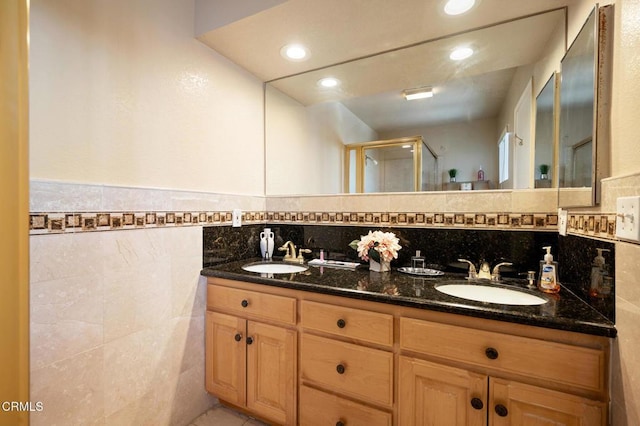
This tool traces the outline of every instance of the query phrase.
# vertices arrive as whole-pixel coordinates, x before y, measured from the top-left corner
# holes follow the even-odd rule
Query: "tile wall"
[[[216,403],[204,390],[204,337],[205,281],[199,275],[202,264],[202,223],[209,220],[227,224],[227,212],[238,206],[247,210],[264,211],[264,198],[200,193],[31,181],[30,287],[31,401],[42,401],[45,410],[31,414],[31,425],[109,424],[118,425],[184,425]],[[197,213],[207,211],[219,213],[204,217]]]

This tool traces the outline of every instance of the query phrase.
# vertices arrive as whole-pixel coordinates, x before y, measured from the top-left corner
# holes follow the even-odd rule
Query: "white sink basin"
[[[457,297],[469,300],[492,303],[510,305],[540,305],[546,303],[546,299],[537,296],[526,292],[499,287],[473,284],[445,284],[434,287],[439,291],[448,295]]]
[[[252,263],[242,266],[243,270],[251,272],[267,274],[282,274],[302,272],[308,269],[308,267],[304,265],[300,264],[284,263],[272,262],[274,263]]]

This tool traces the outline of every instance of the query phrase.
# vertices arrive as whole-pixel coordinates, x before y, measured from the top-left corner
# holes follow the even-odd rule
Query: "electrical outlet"
[[[558,211],[558,231],[560,235],[565,236],[567,235],[567,219],[568,215],[566,210],[559,208]]]
[[[638,242],[640,242],[640,196],[633,196],[631,197],[625,197],[617,198],[616,213],[616,237],[627,240]]]
[[[232,214],[232,227],[241,227],[242,225],[242,211],[239,209],[233,209]]]

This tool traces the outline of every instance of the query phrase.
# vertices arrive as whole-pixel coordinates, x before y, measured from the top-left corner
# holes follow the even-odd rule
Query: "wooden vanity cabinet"
[[[206,314],[205,369],[207,391],[227,403],[245,409],[258,417],[280,424],[296,424],[296,330],[292,327],[295,323],[295,299],[209,284],[208,289],[208,309]]]
[[[329,295],[209,277],[208,284],[206,330],[206,389],[223,401],[276,425],[410,426],[433,425],[495,426],[518,425],[561,425],[602,426],[608,424],[608,374],[610,339],[601,337]]]
[[[605,351],[518,336],[513,336],[402,317],[400,321],[400,348],[412,352],[416,356],[399,356],[399,425],[413,426],[439,424],[456,425],[538,425],[542,424],[565,425],[607,425],[606,403],[579,395],[580,393],[597,396],[606,394],[605,383]],[[575,394],[525,383],[520,380],[552,383],[559,388],[571,389]]]

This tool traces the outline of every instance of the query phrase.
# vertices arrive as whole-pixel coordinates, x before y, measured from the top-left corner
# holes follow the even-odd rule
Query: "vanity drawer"
[[[605,385],[605,365],[606,357],[604,351],[529,338],[498,333],[407,318],[400,318],[400,346],[401,350],[418,352],[448,360],[477,365],[533,378],[551,381],[591,391],[603,392]]]
[[[391,407],[393,402],[393,354],[388,352],[307,334],[302,334],[301,341],[300,366],[302,379],[326,386],[331,390],[387,407]]]
[[[208,309],[221,310],[242,316],[257,319],[270,320],[286,324],[294,325],[296,322],[296,299],[294,298],[280,296],[247,290],[231,288],[213,284],[209,284],[207,294],[207,305]]]
[[[301,301],[301,322],[303,327],[308,330],[314,330],[348,338],[356,339],[360,341],[389,347],[393,346],[393,315],[379,313],[358,309],[349,308],[308,301]]]
[[[348,400],[305,386],[301,386],[299,400],[300,413],[299,424],[307,426],[319,426],[334,425],[341,421],[343,425],[355,426],[392,426],[392,414]]]

